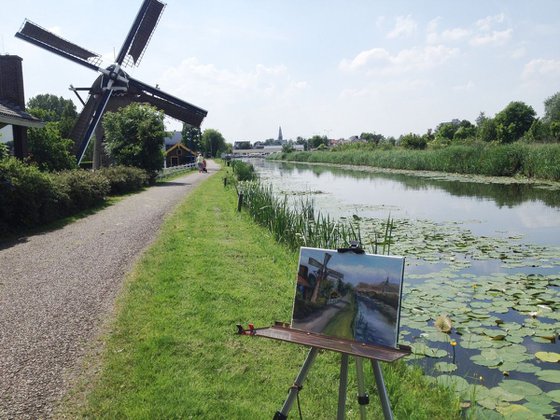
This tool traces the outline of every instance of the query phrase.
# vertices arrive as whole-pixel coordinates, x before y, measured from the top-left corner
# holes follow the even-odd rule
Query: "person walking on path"
[[[166,215],[207,177],[194,172],[183,177],[151,187],[140,193],[129,196],[113,205],[59,229],[28,236],[9,242],[0,242],[0,419],[43,419],[55,416],[58,405],[82,373],[84,356],[99,352],[102,325],[113,316],[115,299],[121,289],[126,274],[149,244],[154,240]],[[208,161],[210,173],[219,168],[213,161]]]
[[[199,152],[197,156],[196,161],[199,173],[202,173],[204,168],[204,159],[201,153]]]

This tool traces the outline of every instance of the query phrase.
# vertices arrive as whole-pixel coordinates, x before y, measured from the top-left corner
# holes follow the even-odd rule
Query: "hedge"
[[[26,164],[12,157],[0,159],[0,235],[16,232],[23,229],[43,225],[87,209],[102,203],[109,194],[116,195],[136,191],[147,185],[148,175],[145,171],[137,168],[120,167],[108,168],[96,172],[78,169],[53,173],[42,172],[35,166]]]

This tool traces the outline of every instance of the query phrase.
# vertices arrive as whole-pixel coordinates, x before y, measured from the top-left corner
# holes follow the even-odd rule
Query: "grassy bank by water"
[[[270,418],[281,406],[307,352],[305,347],[265,339],[234,335],[236,323],[266,326],[277,320],[290,321],[297,259],[296,253],[277,243],[268,231],[254,224],[244,212],[237,213],[235,191],[223,187],[222,177],[218,175],[210,178],[196,190],[189,197],[165,223],[160,237],[146,253],[130,276],[119,303],[116,318],[107,337],[100,373],[86,386],[87,404],[77,408],[70,401],[69,410],[73,416],[112,418],[222,418],[255,419]],[[458,418],[458,402],[446,391],[428,384],[419,371],[399,363],[384,367],[387,387],[397,419],[443,419]],[[300,395],[304,418],[333,418],[336,411],[340,355],[330,352],[320,353]],[[353,395],[356,389],[354,369],[350,366],[348,418],[359,418],[358,407]],[[372,386],[373,378],[369,368],[366,377],[372,401],[368,411],[381,419],[382,412]],[[292,417],[297,417],[297,407],[293,406]]]
[[[359,165],[396,169],[436,171],[466,174],[475,174],[491,176],[521,176],[538,179],[560,181],[560,144],[531,144],[515,143],[507,145],[494,145],[484,144],[451,146],[439,149],[421,150],[409,150],[401,148],[394,148],[386,149],[369,147],[365,145],[338,151],[324,151],[281,153],[274,155],[271,159],[305,162]]]

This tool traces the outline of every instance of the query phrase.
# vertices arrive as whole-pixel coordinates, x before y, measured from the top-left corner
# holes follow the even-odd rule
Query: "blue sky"
[[[200,2],[169,0],[140,66],[125,70],[132,76],[210,111],[202,127],[218,129],[228,142],[243,140],[257,141],[276,137],[280,125],[285,138],[308,137],[317,134],[335,138],[349,137],[365,131],[395,136],[411,132],[421,134],[443,122],[456,118],[474,121],[481,111],[492,117],[512,101],[522,101],[533,107],[540,117],[543,113],[543,101],[560,90],[560,0],[527,1],[509,0],[431,1],[293,0],[275,1],[207,0]],[[23,58],[26,98],[42,93],[74,98],[67,86],[89,86],[96,76],[92,71],[40,49],[13,36],[25,17],[67,39],[104,56],[103,66],[108,66],[119,50],[142,0],[104,0],[59,1],[19,0],[10,4],[0,23],[0,53],[15,54]],[[170,121],[168,129],[179,128],[180,124]]]

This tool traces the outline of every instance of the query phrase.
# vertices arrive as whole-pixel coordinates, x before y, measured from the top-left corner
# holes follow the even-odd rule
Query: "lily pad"
[[[549,352],[541,352],[543,351],[535,353],[535,356],[542,361],[555,363],[560,361],[560,355],[559,353]]]
[[[555,402],[560,403],[560,389],[556,389],[558,390],[553,390],[548,392],[547,395]]]
[[[457,369],[457,365],[453,363],[443,362],[439,362],[434,365],[434,368],[438,371],[443,373],[447,373],[455,371]]]
[[[499,385],[500,387],[510,393],[525,396],[542,394],[543,392],[540,388],[533,384],[528,382],[517,380],[509,379],[502,381]]]
[[[552,383],[560,383],[560,370],[542,370],[536,373],[536,374],[539,378],[541,380]]]

